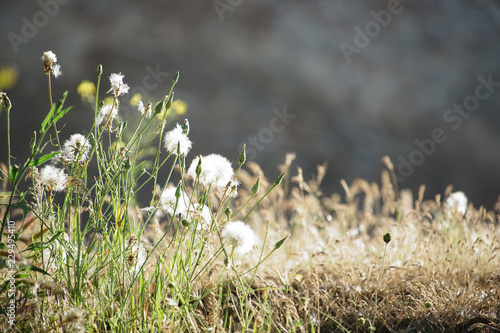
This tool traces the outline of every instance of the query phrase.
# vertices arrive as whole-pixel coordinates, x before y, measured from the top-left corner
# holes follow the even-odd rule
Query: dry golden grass
[[[283,186],[275,191],[254,215],[251,224],[263,234],[265,222],[269,223],[269,244],[273,244],[285,234],[290,232],[290,237],[282,248],[259,268],[260,285],[255,281],[254,288],[264,290],[258,293],[260,303],[267,299],[273,310],[273,331],[291,331],[294,323],[298,332],[368,331],[376,310],[376,321],[372,323],[378,332],[500,332],[500,259],[498,255],[500,235],[497,216],[492,212],[470,206],[465,216],[445,204],[439,195],[433,200],[423,202],[425,188],[421,187],[415,201],[408,190],[400,191],[393,185],[390,168],[382,172],[381,185],[358,179],[349,185],[343,181],[346,199],[342,200],[340,195],[325,196],[320,191],[320,184],[326,170],[325,166],[319,166],[316,181],[304,181],[301,170]],[[265,185],[267,181],[257,165],[249,163],[250,172],[242,172],[243,188],[250,188],[258,175]],[[383,234],[390,232],[392,239],[388,245],[378,293],[378,304],[375,310],[375,293],[380,275],[384,247]],[[289,169],[294,156],[289,156],[282,170]],[[265,316],[254,307],[256,321]],[[443,197],[452,191],[449,187]]]

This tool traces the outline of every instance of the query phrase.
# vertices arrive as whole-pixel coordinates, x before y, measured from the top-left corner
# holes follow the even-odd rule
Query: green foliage
[[[17,322],[17,327],[33,327],[37,330],[73,329],[119,331],[156,331],[165,329],[165,322],[172,329],[184,331],[205,330],[220,324],[207,322],[198,312],[205,298],[220,292],[221,297],[231,297],[230,290],[237,288],[239,296],[248,298],[252,292],[250,286],[258,268],[285,241],[285,237],[266,253],[263,245],[255,248],[246,256],[237,254],[239,237],[229,248],[220,232],[248,203],[258,193],[258,188],[238,207],[229,191],[235,190],[200,183],[198,178],[209,165],[198,164],[192,181],[187,172],[185,155],[181,155],[180,140],[175,151],[164,151],[163,142],[175,116],[170,112],[174,96],[173,90],[180,73],[175,73],[169,93],[154,106],[154,115],[117,115],[110,112],[119,106],[122,93],[129,88],[122,82],[112,82],[112,97],[105,101],[99,101],[99,90],[103,68],[99,66],[91,124],[88,136],[76,135],[64,142],[58,137],[64,133],[57,126],[72,107],[64,107],[68,92],[56,103],[52,104],[39,129],[33,134],[30,144],[31,155],[19,166],[10,164],[5,175],[11,191],[2,193],[2,221],[1,238],[4,242],[8,233],[16,234],[16,255],[24,260],[8,267],[17,272],[14,294],[8,294],[9,282],[5,281],[0,292],[0,308],[5,315],[10,303],[15,302],[19,314],[22,306],[33,304],[40,308],[30,323]],[[85,311],[87,316],[59,312],[48,306],[60,292],[64,294],[64,306]],[[251,313],[240,308],[239,319],[248,327],[253,325]],[[235,182],[246,157],[243,149],[237,160],[238,169],[234,177]],[[23,216],[12,229],[8,222],[18,215],[17,206],[22,208]],[[168,202],[167,193],[175,179],[177,184],[173,201]],[[234,325],[227,313],[219,318],[228,329]],[[189,123],[187,119],[182,126],[182,135],[189,135]],[[11,107],[10,101],[2,92],[2,100],[9,112]],[[278,185],[276,182],[259,201]],[[52,90],[49,69],[49,95]],[[29,291],[32,285],[36,286],[35,294]],[[127,130],[128,124],[134,124],[133,130]]]

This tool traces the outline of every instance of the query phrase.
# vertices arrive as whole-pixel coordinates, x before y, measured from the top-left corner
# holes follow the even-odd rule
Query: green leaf
[[[61,111],[57,112],[56,113],[52,121],[52,123],[55,123],[69,112],[72,108],[71,106]]]
[[[54,234],[50,240],[43,242],[35,242],[28,245],[24,251],[37,251],[46,248],[46,245],[51,243],[56,239],[58,238],[60,234],[64,233],[64,230],[59,230]],[[46,228],[45,232],[47,230]]]
[[[45,133],[47,130],[52,118],[54,113],[56,109],[56,104],[52,104],[51,108],[49,112],[46,116],[44,120],[41,125],[40,132],[41,133]]]
[[[283,244],[285,241],[289,236],[288,234],[287,236],[282,239],[275,244],[275,249],[279,249]]]
[[[13,183],[14,183],[18,173],[19,169],[18,165],[11,165],[10,167],[9,174],[9,178],[12,184]]]
[[[49,273],[44,270],[33,265],[29,264],[30,265],[20,266],[19,269],[21,271],[33,271],[41,273],[45,275],[50,275]]]
[[[53,124],[68,112],[71,108],[68,108],[62,111],[61,110],[67,96],[68,92],[67,90],[66,92],[64,92],[62,97],[57,104],[53,103],[49,112],[45,118],[41,125],[40,132],[41,133],[45,133],[52,124]],[[55,118],[54,116],[55,113]]]
[[[32,167],[34,166],[38,166],[44,163],[49,160],[53,157],[61,153],[59,152],[61,151],[55,151],[57,152],[52,152],[43,156],[39,158],[35,159],[28,164],[28,166]]]

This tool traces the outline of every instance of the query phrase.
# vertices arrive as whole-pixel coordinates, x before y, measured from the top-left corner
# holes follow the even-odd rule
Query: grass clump
[[[238,326],[253,327],[254,321],[249,313],[231,299],[233,290],[244,299],[250,297],[250,286],[260,265],[278,247],[266,249],[266,239],[260,239],[244,221],[247,217],[233,200],[238,194],[238,176],[245,159],[245,150],[241,151],[235,171],[230,161],[217,154],[195,157],[188,168],[186,159],[192,144],[188,137],[190,128],[187,120],[169,130],[172,120],[173,89],[180,75],[174,75],[169,93],[157,104],[138,102],[138,116],[130,132],[128,123],[119,112],[120,101],[129,89],[121,72],[109,75],[110,97],[100,102],[99,94],[103,69],[99,66],[96,86],[93,97],[86,94],[87,101],[93,102],[94,120],[87,135],[76,133],[63,142],[58,124],[71,108],[64,108],[67,91],[57,103],[52,102],[51,76],[60,76],[61,69],[54,54],[49,51],[42,58],[45,72],[48,78],[50,111],[31,141],[31,153],[25,164],[12,165],[9,148],[8,164],[2,168],[2,182],[12,190],[3,194],[2,209],[2,247],[9,250],[2,259],[2,329],[44,331],[158,331],[164,330],[197,331]],[[204,299],[216,296],[223,310],[219,313],[212,311],[209,319],[199,314],[206,309]],[[254,191],[250,197],[262,199],[280,183],[276,181],[263,196]],[[2,98],[9,117],[12,107],[6,94],[2,93]],[[247,207],[248,200],[240,206]]]
[[[256,163],[247,162],[244,147],[234,164],[218,154],[190,157],[189,121],[175,125],[176,116],[185,112],[187,105],[174,99],[174,88],[180,76],[174,75],[169,93],[157,103],[142,101],[141,95],[131,97],[139,112],[125,115],[118,112],[129,89],[121,73],[110,74],[109,96],[100,97],[102,69],[99,65],[96,84],[86,80],[79,88],[83,102],[93,107],[88,133],[64,133],[57,125],[71,109],[64,107],[66,92],[57,103],[52,100],[51,77],[62,74],[54,53],[44,53],[43,62],[49,85],[49,112],[30,142],[30,156],[20,166],[12,163],[9,137],[7,164],[2,164],[0,278],[0,330],[18,332],[265,332],[472,331],[478,329],[498,330],[500,270],[498,218],[495,213],[467,205],[465,194],[446,190],[445,199],[424,200],[425,187],[421,188],[415,201],[411,192],[398,189],[391,160],[383,159],[389,170],[383,170],[380,185],[358,179],[349,184],[341,180],[346,196],[323,194],[320,189],[327,165],[318,166],[315,179],[306,181],[300,168],[292,175],[293,154],[288,154],[277,178],[269,180]],[[0,94],[6,112],[8,138],[12,106],[6,94]]]

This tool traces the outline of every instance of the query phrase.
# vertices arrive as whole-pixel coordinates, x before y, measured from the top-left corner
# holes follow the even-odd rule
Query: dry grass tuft
[[[398,190],[394,185],[390,169],[382,172],[380,185],[357,179],[350,185],[341,180],[345,193],[344,201],[339,194],[325,196],[320,193],[320,182],[324,175],[324,166],[320,166],[317,180],[305,182],[300,168],[287,185],[277,190],[253,217],[253,226],[263,232],[265,222],[269,223],[269,245],[285,232],[292,234],[281,251],[272,256],[258,271],[266,282],[277,286],[266,292],[273,309],[271,331],[289,331],[293,326],[298,332],[369,331],[370,321],[377,310],[376,322],[371,324],[380,332],[420,331],[424,332],[439,331],[456,332],[484,330],[491,332],[500,331],[500,260],[498,256],[500,235],[497,216],[483,207],[476,209],[470,204],[465,216],[445,204],[439,195],[433,200],[424,201],[425,185],[419,189],[415,201],[410,190]],[[384,243],[381,237],[388,232],[392,233],[392,240],[388,245],[382,277],[378,293],[378,306],[375,310],[375,291],[380,272]],[[243,187],[250,187],[258,174],[262,181],[267,182],[259,168],[253,167],[254,176],[247,172],[243,178]],[[445,199],[451,192],[451,188],[444,195]]]

